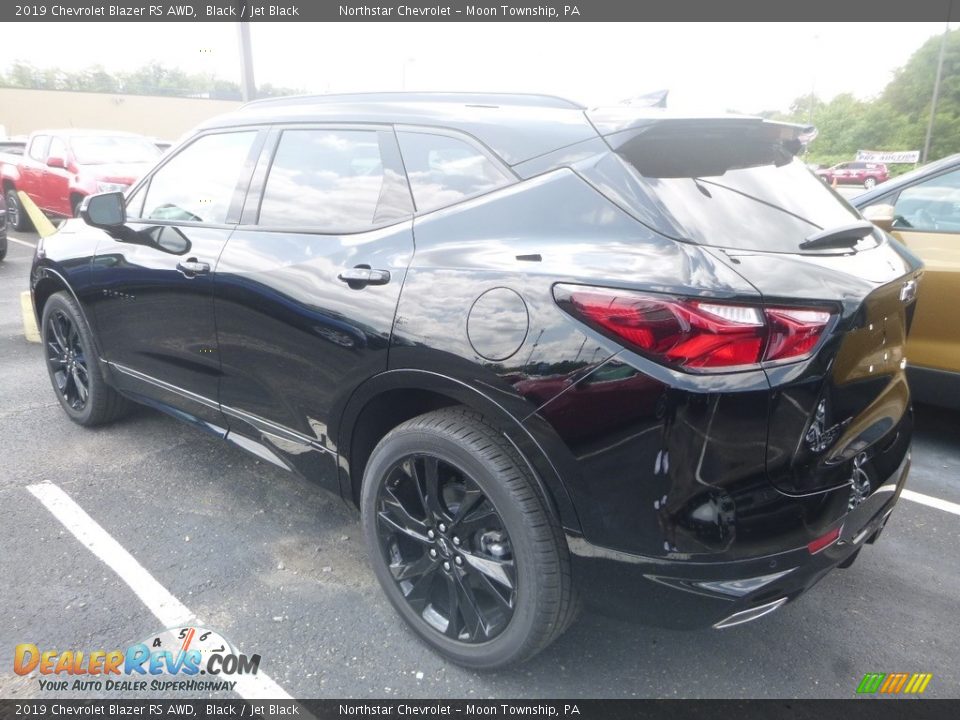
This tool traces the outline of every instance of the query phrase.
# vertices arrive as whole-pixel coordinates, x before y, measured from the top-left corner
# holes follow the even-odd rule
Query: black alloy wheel
[[[74,322],[63,310],[55,309],[49,316],[45,329],[45,345],[54,385],[63,402],[72,409],[81,413],[86,406],[90,393],[90,372],[88,366],[87,355],[81,343],[79,332]]]
[[[459,406],[437,410],[404,422],[386,434],[372,452],[364,470],[360,501],[362,526],[373,569],[387,597],[402,618],[420,638],[454,662],[477,669],[500,668],[530,658],[562,634],[573,621],[578,605],[571,576],[569,551],[560,523],[529,465],[503,433],[475,411]]]
[[[92,334],[84,316],[73,297],[66,290],[50,295],[43,307],[41,322],[41,335],[49,376],[62,408],[73,421],[85,426],[93,426],[110,422],[125,414],[130,408],[130,402],[107,384],[100,371],[100,362]]]
[[[404,457],[392,467],[378,494],[377,517],[380,549],[404,598],[424,622],[449,638],[468,643],[484,642],[498,635],[512,619],[517,593],[517,577],[509,535],[497,510],[472,478],[461,469],[432,455],[415,454]]]

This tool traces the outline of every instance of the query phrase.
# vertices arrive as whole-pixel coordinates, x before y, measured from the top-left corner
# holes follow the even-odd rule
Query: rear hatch
[[[828,308],[835,316],[812,356],[798,363],[764,365],[771,384],[767,469],[770,480],[778,489],[791,494],[814,493],[869,478],[868,491],[877,489],[900,465],[908,452],[910,431],[910,395],[906,384],[904,347],[921,267],[919,259],[862,220],[858,213],[796,158],[806,128],[749,118],[676,118],[650,110],[589,112],[592,121],[615,152],[578,170],[589,182],[645,225],[678,241],[695,244],[731,267],[758,290],[766,306]]]

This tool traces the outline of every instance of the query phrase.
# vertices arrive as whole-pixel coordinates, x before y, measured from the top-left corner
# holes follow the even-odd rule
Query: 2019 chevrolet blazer
[[[683,118],[655,109],[585,107],[553,97],[518,95],[384,94],[261,100],[203,125],[126,193],[96,195],[37,249],[30,285],[53,389],[69,418],[85,426],[114,421],[134,400],[158,408],[326,486],[358,506],[374,572],[396,611],[424,641],[462,665],[492,668],[531,657],[567,629],[582,598],[611,600],[644,621],[676,627],[726,627],[760,617],[792,600],[879,535],[901,491],[909,466],[912,414],[903,352],[922,264],[867,222],[795,159],[801,128],[748,117]]]

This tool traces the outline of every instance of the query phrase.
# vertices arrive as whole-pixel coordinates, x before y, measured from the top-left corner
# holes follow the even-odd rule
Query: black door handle
[[[353,289],[359,289],[371,285],[384,285],[390,283],[390,272],[385,270],[373,269],[367,267],[359,266],[342,271],[338,276],[338,279],[346,283]]]
[[[210,273],[210,265],[205,262],[200,262],[195,258],[191,258],[185,261],[181,261],[177,263],[177,270],[190,277],[197,275]]]

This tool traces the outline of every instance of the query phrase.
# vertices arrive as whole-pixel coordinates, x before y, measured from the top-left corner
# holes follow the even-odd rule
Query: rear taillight
[[[597,330],[624,342],[641,353],[664,364],[696,372],[750,368],[768,361],[795,361],[807,357],[816,347],[832,317],[829,311],[818,308],[770,307],[716,302],[573,285],[557,285],[554,289],[555,299],[564,310]]]

